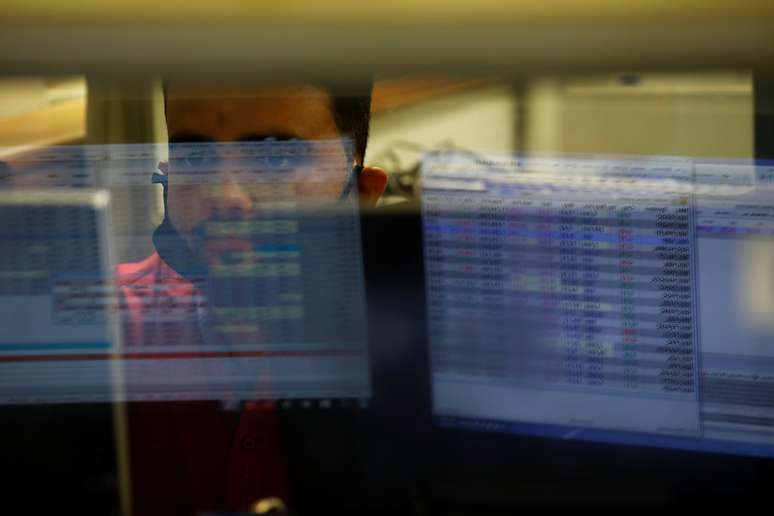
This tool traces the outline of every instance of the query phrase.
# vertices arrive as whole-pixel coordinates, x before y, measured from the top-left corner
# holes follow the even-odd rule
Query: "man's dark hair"
[[[353,141],[353,148],[355,160],[360,162],[364,159],[369,133],[371,100],[373,85],[373,80],[360,81],[356,86],[347,89],[346,93],[339,91],[337,87],[323,86],[331,95],[331,108],[337,128],[343,135],[351,137]],[[166,116],[166,94],[167,90],[166,83],[162,83],[164,98],[165,118]]]
[[[332,96],[332,109],[334,116],[334,120],[340,132],[345,135],[349,136],[353,139],[355,159],[360,162],[364,159],[369,133],[371,98],[371,91],[372,85],[370,82],[366,94],[360,95],[336,96]]]

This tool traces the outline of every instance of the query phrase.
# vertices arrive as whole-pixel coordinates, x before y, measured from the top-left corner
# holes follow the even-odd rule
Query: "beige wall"
[[[751,157],[753,153],[753,105],[751,75],[739,73],[678,74],[653,74],[641,76],[639,84],[627,86],[621,84],[618,76],[604,76],[584,78],[545,78],[531,81],[527,91],[527,150],[544,152],[560,152],[738,157]]]

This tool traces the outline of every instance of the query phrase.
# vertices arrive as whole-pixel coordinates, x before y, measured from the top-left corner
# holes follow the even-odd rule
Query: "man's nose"
[[[206,208],[208,212],[211,216],[217,213],[222,217],[229,218],[233,218],[249,214],[253,208],[253,200],[244,186],[230,179],[225,179],[220,185],[214,196],[210,196]]]

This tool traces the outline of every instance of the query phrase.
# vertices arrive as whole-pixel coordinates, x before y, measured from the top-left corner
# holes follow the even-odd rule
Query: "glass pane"
[[[151,55],[136,58],[137,73],[106,73],[98,57],[78,75],[54,75],[67,68],[52,57],[38,76],[5,76],[0,83],[0,452],[10,466],[0,474],[10,506],[36,510],[42,494],[69,510],[107,514],[505,514],[528,510],[627,509],[644,506],[666,511],[763,498],[774,456],[774,323],[774,196],[774,164],[770,159],[771,82],[744,61],[718,67],[677,59],[653,62],[645,51],[627,58],[627,67],[588,65],[535,67],[526,62],[473,68],[462,53],[454,66],[380,65],[327,70],[327,53],[306,56],[317,65],[297,73],[262,63],[275,73],[238,74],[236,63],[257,64],[235,50],[218,67],[197,69],[174,63],[166,76]]]

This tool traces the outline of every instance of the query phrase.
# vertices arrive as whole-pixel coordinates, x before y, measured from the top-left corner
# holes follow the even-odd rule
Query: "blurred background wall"
[[[751,72],[733,71],[618,73],[528,77],[517,80],[489,77],[415,75],[378,77],[374,91],[371,130],[366,162],[386,169],[392,176],[382,204],[394,203],[416,196],[421,155],[430,149],[455,148],[479,153],[519,151],[553,153],[636,154],[732,157],[753,157],[753,93]],[[0,159],[13,164],[13,156],[49,145],[165,142],[166,134],[161,89],[158,79],[112,80],[69,76],[3,78],[0,85]],[[142,259],[152,251],[150,234],[162,215],[159,187],[144,186],[113,188],[113,223],[118,235],[134,234],[117,242],[116,259],[122,262]]]
[[[527,89],[526,102],[527,149],[535,151],[560,152],[738,157],[747,158],[753,155],[753,111],[752,78],[749,72],[727,72],[643,74],[627,73],[584,77],[542,78],[531,80]]]

